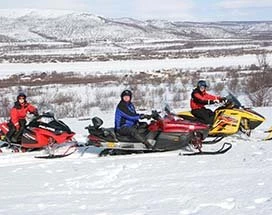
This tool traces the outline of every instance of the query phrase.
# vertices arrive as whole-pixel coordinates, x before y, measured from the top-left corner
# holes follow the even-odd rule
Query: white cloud
[[[79,10],[86,10],[87,6],[87,5],[84,0],[18,0],[10,0],[2,3],[0,3],[0,6],[3,8],[28,8],[47,9],[60,9]]]
[[[167,12],[176,11],[185,11],[194,7],[194,5],[193,1],[189,0],[179,1],[181,0],[167,0],[169,1],[161,0],[148,0],[150,1],[144,0],[138,0],[139,7],[142,11],[146,12],[151,11],[149,12],[154,12],[169,11]]]
[[[136,9],[138,14],[142,14],[147,18],[167,18],[176,19],[174,18],[181,19],[190,19],[191,15],[190,10],[195,7],[195,5],[192,0],[182,0],[184,1],[176,0],[167,0],[169,1],[161,0],[148,0],[150,1],[144,0],[137,0],[137,8],[134,9]]]
[[[272,7],[272,1],[270,0],[226,0],[219,2],[217,5],[223,8],[228,9],[232,9],[237,8],[235,9],[244,8],[259,8],[268,7]]]

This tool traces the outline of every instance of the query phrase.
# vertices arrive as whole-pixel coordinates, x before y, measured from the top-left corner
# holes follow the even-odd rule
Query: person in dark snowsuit
[[[28,112],[36,115],[38,114],[37,109],[36,107],[26,101],[26,95],[23,93],[19,93],[13,107],[10,112],[10,120],[8,124],[9,128],[9,130],[6,136],[7,141],[10,142],[11,142],[12,136],[14,140],[13,142],[17,142],[23,131],[25,127],[26,123],[26,116]]]
[[[217,96],[210,94],[209,95],[206,91],[207,86],[206,81],[202,80],[198,81],[197,86],[193,91],[191,95],[190,105],[191,107],[191,113],[202,122],[206,124],[212,125],[214,121],[215,113],[211,110],[206,108],[205,105],[208,105],[218,103],[223,101],[226,99],[223,97]]]
[[[150,119],[148,115],[140,114],[136,113],[135,107],[131,101],[132,97],[132,92],[129,90],[124,90],[121,94],[121,100],[117,106],[116,108],[115,115],[115,132],[116,132],[123,136],[129,136],[143,143],[148,148],[152,148],[152,146],[144,137],[139,131],[139,119],[143,119],[146,118]]]

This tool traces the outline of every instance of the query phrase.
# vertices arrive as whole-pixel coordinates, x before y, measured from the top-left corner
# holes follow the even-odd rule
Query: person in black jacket
[[[139,131],[139,119],[150,118],[148,115],[140,114],[137,113],[134,106],[131,101],[132,97],[132,92],[129,90],[124,90],[121,94],[121,100],[117,106],[115,113],[115,131],[121,135],[124,136],[129,136],[134,138],[140,142],[144,143],[147,148],[152,148],[152,145],[143,136]]]

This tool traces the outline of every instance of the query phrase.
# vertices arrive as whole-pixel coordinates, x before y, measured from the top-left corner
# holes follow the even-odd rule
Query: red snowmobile
[[[100,149],[99,156],[112,155],[121,155],[137,153],[161,152],[182,149],[198,149],[198,152],[189,154],[187,155],[196,154],[202,154],[201,148],[202,146],[202,141],[207,137],[209,129],[205,124],[197,122],[193,122],[181,119],[176,119],[169,111],[165,117],[161,117],[157,111],[152,111],[150,117],[154,119],[147,125],[147,128],[143,128],[141,133],[146,137],[144,138],[154,141],[152,149],[148,149],[140,142],[127,136],[121,136],[113,130],[115,128],[104,128],[100,126],[103,124],[103,120],[97,117],[92,118],[92,124],[85,128],[89,131],[87,146],[88,145],[94,146]],[[213,154],[215,152],[204,152]],[[216,153],[223,153],[226,151],[221,152],[221,151]]]
[[[69,127],[63,122],[55,118],[53,113],[45,113],[35,117],[28,123],[20,136],[22,136],[16,140],[11,139],[11,144],[4,141],[6,135],[9,130],[8,126],[8,122],[0,123],[0,133],[2,141],[1,149],[6,147],[12,148],[13,152],[26,151],[31,151],[36,149],[40,149],[65,143],[72,140],[75,133],[71,131]]]

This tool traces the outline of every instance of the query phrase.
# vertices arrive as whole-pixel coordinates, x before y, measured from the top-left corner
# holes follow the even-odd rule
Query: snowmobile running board
[[[149,153],[162,152],[168,151],[166,150],[160,150],[142,149],[116,148],[104,148],[98,155],[99,157],[111,155],[110,156],[122,155],[137,154]],[[221,148],[219,150],[215,151],[201,151],[193,153],[180,153],[179,155],[191,156],[194,155],[210,155],[223,154],[230,150],[232,148],[232,144],[230,143],[225,142]]]
[[[193,153],[180,153],[179,155],[183,156],[187,156],[202,155],[210,155],[223,154],[230,150],[232,148],[232,144],[227,142],[225,142],[221,148],[219,150],[215,151],[201,151]]]
[[[142,149],[124,148],[105,148],[97,155],[100,157],[106,156],[111,155],[109,156],[124,155],[136,154],[151,153],[160,152],[164,152],[167,150],[162,150],[154,149],[156,150],[148,149]]]

